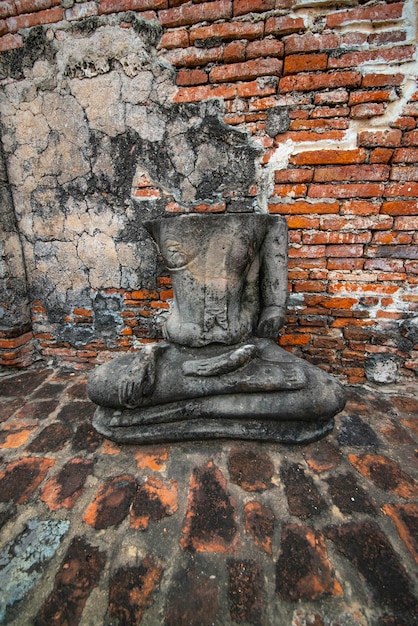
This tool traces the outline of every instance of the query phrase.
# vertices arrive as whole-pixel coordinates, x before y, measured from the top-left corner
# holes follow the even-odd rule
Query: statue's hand
[[[284,323],[286,312],[284,307],[272,305],[262,309],[260,316],[257,329],[257,336],[262,337],[273,338],[277,337],[279,331]]]

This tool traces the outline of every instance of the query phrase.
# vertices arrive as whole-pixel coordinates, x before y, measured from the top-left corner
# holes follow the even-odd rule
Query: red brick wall
[[[179,0],[104,0],[81,2],[50,0],[7,0],[0,3],[0,51],[21,46],[20,29],[124,11],[135,11],[148,20],[157,19],[163,28],[158,54],[176,67],[177,102],[198,102],[215,96],[226,101],[225,123],[247,130],[265,148],[264,167],[272,173],[268,210],[287,217],[289,228],[289,315],[279,343],[355,383],[364,381],[364,364],[369,357],[382,352],[398,355],[402,363],[402,375],[413,378],[418,368],[418,351],[402,335],[401,321],[418,315],[418,107],[416,45],[414,26],[418,11],[414,1],[379,0],[370,4],[354,0],[339,8],[337,2],[292,0],[215,0],[211,2],[183,2]],[[129,349],[131,338],[141,338],[141,321],[158,308],[167,308],[170,293],[163,277],[160,291],[121,293],[125,306],[119,348]],[[106,347],[99,342],[81,349],[56,345],[53,334],[37,332],[42,352],[87,363]],[[274,137],[265,131],[271,107],[285,107],[290,115],[290,128]],[[69,324],[88,324],[91,311],[76,308],[69,316]],[[35,330],[42,327],[42,302],[33,307]],[[154,193],[144,184],[137,195]]]

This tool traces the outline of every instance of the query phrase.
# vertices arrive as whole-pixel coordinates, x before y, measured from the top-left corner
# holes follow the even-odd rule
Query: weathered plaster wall
[[[32,328],[30,321],[29,301],[27,290],[27,279],[20,238],[16,222],[12,196],[8,179],[5,161],[1,144],[0,145],[0,276],[0,347],[4,361],[11,365],[17,364],[22,365],[29,364],[33,355]]]
[[[108,357],[110,351],[132,348],[136,342],[158,339],[161,320],[170,306],[170,283],[141,224],[145,219],[169,211],[268,211],[285,215],[289,226],[289,315],[280,343],[354,382],[363,380],[365,368],[372,376],[415,376],[418,366],[414,317],[418,306],[418,224],[416,6],[413,0],[337,3],[326,0],[224,0],[200,3],[159,0],[106,0],[86,2],[47,0],[16,0],[0,4],[0,107],[3,145],[17,229],[23,249],[35,337],[40,352],[84,364]]]

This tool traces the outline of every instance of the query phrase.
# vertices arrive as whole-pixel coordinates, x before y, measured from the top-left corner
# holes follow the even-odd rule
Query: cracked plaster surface
[[[258,160],[261,150],[245,133],[226,126],[221,120],[223,111],[220,103],[212,101],[197,105],[174,105],[171,100],[176,91],[173,68],[157,59],[155,46],[160,35],[158,27],[132,17],[132,28],[120,28],[121,17],[89,19],[80,24],[31,29],[22,49],[6,57],[0,72],[0,109],[3,142],[17,222],[22,244],[32,300],[40,300],[46,305],[49,322],[57,322],[75,306],[91,307],[96,293],[107,288],[135,289],[139,285],[153,288],[158,260],[141,225],[144,220],[164,213],[166,204],[174,199],[186,208],[204,202],[245,198],[258,173]],[[137,202],[133,194],[132,183],[144,172],[159,198]]]

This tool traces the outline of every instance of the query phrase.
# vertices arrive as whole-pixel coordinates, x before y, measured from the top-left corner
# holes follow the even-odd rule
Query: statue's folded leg
[[[99,383],[100,393],[91,398],[100,405],[95,414],[94,425],[99,432],[114,440],[139,443],[197,438],[230,437],[290,442],[307,442],[321,437],[332,429],[333,418],[345,405],[345,392],[337,380],[322,370],[285,351],[269,339],[253,338],[253,342],[230,349],[226,346],[192,349],[172,344],[160,344],[155,348],[148,347],[138,354],[123,357],[100,367],[89,384],[92,388]]]
[[[157,376],[156,372],[157,360],[163,351],[167,349],[169,344],[164,342],[144,345],[135,353],[116,358],[111,362],[101,365],[90,375],[87,388],[88,395],[92,401],[101,406],[131,408],[135,408],[143,404],[144,399],[151,397],[155,387]]]

